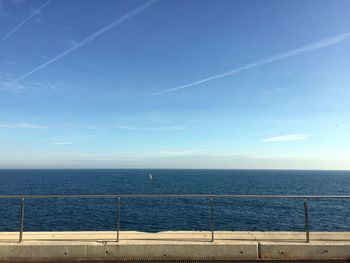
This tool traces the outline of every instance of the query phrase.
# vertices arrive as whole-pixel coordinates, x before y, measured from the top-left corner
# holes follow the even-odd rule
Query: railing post
[[[119,242],[119,238],[120,226],[120,218],[121,202],[121,198],[119,197],[118,196],[117,212],[117,242]]]
[[[214,218],[214,198],[212,197],[210,198],[211,212],[211,242],[214,242],[214,226],[215,228],[214,223],[215,225]]]
[[[24,198],[21,198],[21,202],[20,217],[20,229],[19,238],[19,242],[22,242],[23,236],[24,220]]]
[[[309,226],[308,213],[307,200],[305,197],[304,202],[304,214],[305,226],[306,238],[306,242],[308,243],[310,239],[309,236]]]

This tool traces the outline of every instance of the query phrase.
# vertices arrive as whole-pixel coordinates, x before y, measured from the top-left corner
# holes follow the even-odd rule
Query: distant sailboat
[[[152,180],[153,179],[152,174],[149,174],[149,179]]]

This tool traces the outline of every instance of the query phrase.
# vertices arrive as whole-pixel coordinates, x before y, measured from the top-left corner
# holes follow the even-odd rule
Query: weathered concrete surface
[[[342,259],[346,260],[350,259],[350,243],[341,243],[332,241],[332,243],[322,242],[312,242],[309,244],[304,244],[286,243],[284,244],[272,242],[266,242],[262,244],[261,249],[261,259],[301,259],[314,260],[337,259]]]
[[[93,259],[260,259],[312,259],[316,260],[335,259],[350,259],[350,232],[342,232],[336,233],[326,232],[310,233],[311,243],[305,243],[305,233],[299,232],[249,232],[245,231],[237,232],[215,232],[215,242],[210,242],[211,234],[207,232],[195,232],[181,231],[175,232],[146,233],[136,232],[120,232],[120,242],[115,242],[116,232],[24,232],[22,243],[18,243],[18,233],[8,232],[0,233],[0,260],[50,260]]]

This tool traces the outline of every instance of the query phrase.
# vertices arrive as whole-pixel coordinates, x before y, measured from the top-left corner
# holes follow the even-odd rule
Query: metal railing
[[[308,207],[308,200],[345,199],[350,199],[350,195],[336,196],[328,195],[330,196],[301,195],[217,195],[195,194],[179,194],[181,195],[171,194],[152,195],[142,194],[124,194],[122,195],[0,195],[0,199],[20,199],[20,219],[19,242],[22,242],[24,229],[24,217],[25,199],[70,199],[95,198],[100,199],[104,198],[115,199],[117,200],[117,213],[116,224],[117,226],[116,241],[119,242],[120,238],[121,201],[121,199],[173,199],[177,198],[190,199],[209,199],[210,203],[210,220],[211,242],[213,242],[215,238],[215,207],[214,200],[217,199],[296,199],[303,200],[304,216],[305,242],[310,242]]]

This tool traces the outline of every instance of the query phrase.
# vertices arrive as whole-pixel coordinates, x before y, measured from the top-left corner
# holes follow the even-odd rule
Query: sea
[[[57,195],[70,194],[74,195],[97,194],[213,194],[260,195],[350,195],[350,171],[272,170],[196,170],[174,169],[72,169],[22,170],[0,170],[0,195]],[[105,198],[101,199],[83,198],[85,199],[26,199],[24,209],[24,231],[116,231],[118,214],[118,200]],[[166,199],[122,198],[120,202],[120,230],[151,232],[185,230],[210,231],[211,227],[211,202],[209,198],[192,199],[186,198]],[[304,231],[304,208],[302,199],[234,199],[214,198],[213,203],[214,230],[241,231]],[[350,231],[350,199],[339,199],[335,200],[308,200],[309,227],[311,231]],[[0,199],[0,231],[18,231],[20,222],[20,199]]]

